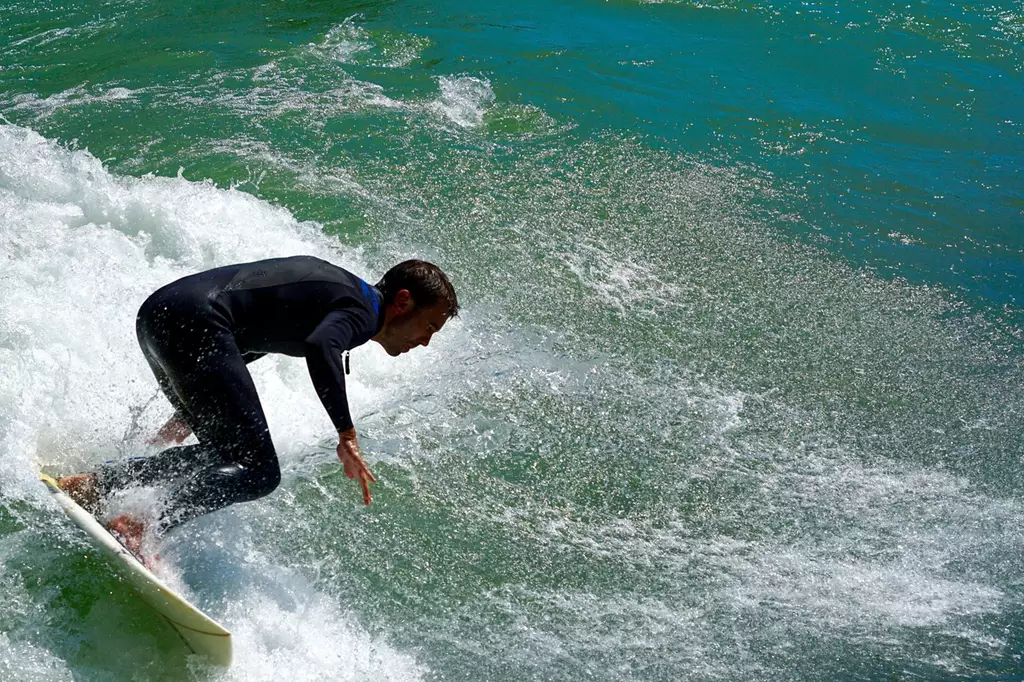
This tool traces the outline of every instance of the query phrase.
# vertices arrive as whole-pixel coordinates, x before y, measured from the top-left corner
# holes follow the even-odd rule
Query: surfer
[[[305,358],[312,383],[338,434],[337,454],[348,477],[360,483],[364,504],[372,502],[369,484],[376,480],[362,458],[346,395],[347,351],[373,339],[392,357],[429,344],[430,340],[459,309],[455,290],[441,269],[425,261],[409,260],[392,267],[374,287],[342,268],[313,257],[299,256],[226,266],[185,277],[159,289],[142,304],[135,323],[139,344],[162,390],[176,411],[151,442],[176,446],[152,456],[106,463],[93,472],[62,477],[58,485],[93,515],[113,492],[135,485],[162,485],[168,489],[158,524],[161,531],[237,502],[254,500],[272,492],[281,480],[280,468],[261,403],[246,365],[270,352]],[[138,556],[146,527],[140,520],[121,514],[107,525]],[[196,445],[179,445],[193,432],[199,440]]]

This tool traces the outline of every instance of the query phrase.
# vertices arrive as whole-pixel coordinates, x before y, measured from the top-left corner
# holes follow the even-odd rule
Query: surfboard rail
[[[68,517],[106,554],[125,577],[140,598],[168,621],[192,651],[205,656],[215,663],[226,666],[230,665],[232,658],[232,644],[231,633],[222,625],[204,613],[158,578],[130,552],[100,523],[59,488],[56,480],[45,474],[40,474],[40,478]]]

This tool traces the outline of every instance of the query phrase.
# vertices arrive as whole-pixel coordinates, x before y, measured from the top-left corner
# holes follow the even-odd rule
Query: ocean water
[[[1024,678],[1024,425],[1024,5],[1006,0],[985,3],[563,0],[489,4],[411,0],[275,4],[11,0],[0,14],[0,640],[0,680],[1011,680]],[[151,290],[182,275],[229,262],[299,253],[325,256],[373,281],[399,258],[426,257],[450,272],[464,307],[427,348],[393,360],[372,344],[353,352],[350,396],[364,453],[379,482],[369,509],[335,462],[331,429],[300,360],[267,357],[252,366],[284,470],[284,484],[270,497],[205,517],[160,540],[164,576],[235,633],[236,664],[211,669],[124,587],[58,512],[35,477],[40,466],[81,471],[112,457],[148,454],[146,439],[170,414],[134,342],[134,312]],[[141,491],[125,503],[145,510],[157,493]]]

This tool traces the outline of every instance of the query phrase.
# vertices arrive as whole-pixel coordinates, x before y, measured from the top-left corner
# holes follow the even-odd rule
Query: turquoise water
[[[446,2],[323,2],[255,7],[245,3],[14,3],[0,17],[0,454],[0,678],[20,680],[378,680],[616,680],[1013,679],[1022,676],[1022,353],[1024,10],[1019,3],[940,3],[528,2],[500,7]],[[292,253],[316,253],[374,279],[399,257],[427,257],[451,272],[465,310],[428,347],[397,361],[368,346],[353,353],[352,405],[366,458],[379,481],[369,510],[335,463],[330,427],[300,361],[271,357],[253,365],[286,479],[272,497],[206,517],[158,542],[165,577],[236,633],[236,665],[210,670],[122,586],[55,513],[34,473],[40,464],[77,471],[113,456],[147,454],[146,438],[170,413],[134,344],[134,311],[149,292],[176,277],[219,264]],[[159,492],[139,490],[117,503],[150,514]]]

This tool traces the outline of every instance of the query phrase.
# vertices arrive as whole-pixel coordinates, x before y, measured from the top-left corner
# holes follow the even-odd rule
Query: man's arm
[[[370,505],[371,497],[368,484],[376,481],[360,455],[356,434],[348,405],[344,370],[342,364],[342,352],[353,347],[361,321],[355,310],[340,309],[330,312],[306,340],[306,360],[311,379],[318,395],[339,434],[338,456],[348,477],[358,480],[362,488],[364,503]]]
[[[348,406],[346,386],[341,354],[352,347],[356,337],[358,320],[347,310],[335,310],[328,314],[324,319],[306,339],[305,357],[309,374],[317,394],[338,432],[346,431],[354,426]]]

